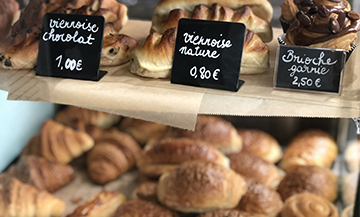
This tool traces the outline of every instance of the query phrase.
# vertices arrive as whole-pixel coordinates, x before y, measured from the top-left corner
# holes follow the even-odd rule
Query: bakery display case
[[[353,50],[345,66],[342,93],[338,96],[275,90],[273,84],[276,54],[278,45],[277,36],[284,34],[279,19],[281,1],[250,1],[243,7],[241,1],[223,1],[213,5],[214,1],[185,1],[173,7],[170,1],[145,1],[69,1],[50,1],[32,0],[20,2],[20,8],[27,7],[13,18],[21,21],[12,26],[10,38],[4,39],[12,50],[1,50],[0,89],[9,93],[0,100],[0,110],[13,115],[1,120],[0,127],[5,129],[10,121],[22,136],[22,140],[9,138],[11,133],[0,134],[0,184],[0,193],[12,192],[32,198],[34,209],[13,209],[14,204],[21,206],[29,202],[14,198],[0,200],[0,215],[9,216],[136,216],[146,213],[155,216],[293,216],[297,212],[311,213],[307,216],[357,216],[360,208],[356,194],[359,190],[358,179],[360,147],[352,118],[358,117],[360,108],[358,60],[360,49]],[[246,23],[248,30],[240,78],[246,83],[238,92],[233,92],[171,84],[169,80],[172,65],[177,22],[181,18],[194,18],[209,17],[214,20]],[[108,72],[99,82],[36,76],[33,68],[36,63],[38,39],[29,37],[40,33],[42,14],[51,11],[74,14],[101,15],[106,17],[100,68]],[[350,23],[360,22],[356,12],[351,12],[346,3],[345,19]],[[321,14],[328,8],[314,9],[314,1],[294,1]],[[334,22],[344,15],[318,15]],[[25,112],[13,107],[22,107],[31,114],[27,118],[17,114]],[[343,4],[347,1],[324,1],[324,4]],[[26,43],[21,45],[22,52],[16,52],[24,34]],[[300,16],[311,17],[308,11]],[[329,30],[337,32],[333,24]],[[357,3],[350,2],[355,10]],[[36,19],[27,19],[35,14]],[[43,209],[45,203],[52,204]],[[298,211],[292,207],[302,207]],[[44,103],[23,101],[39,101]]]

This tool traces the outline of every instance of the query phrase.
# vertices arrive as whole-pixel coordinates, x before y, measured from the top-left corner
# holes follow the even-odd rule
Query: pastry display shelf
[[[270,54],[270,69],[265,73],[254,75],[240,75],[240,79],[245,81],[245,85],[237,92],[233,92],[171,84],[169,79],[151,79],[139,77],[130,73],[127,64],[114,67],[106,67],[100,69],[108,71],[107,75],[98,82],[35,76],[35,70],[0,70],[0,89],[9,91],[8,100],[42,101],[55,103],[72,105],[153,121],[172,126],[190,129],[194,128],[197,114],[208,114],[242,116],[320,117],[343,118],[360,117],[360,71],[356,69],[360,64],[355,61],[360,59],[360,49],[355,49],[347,63],[345,69],[343,88],[341,96],[305,93],[277,90],[273,90],[273,79],[276,54],[278,43],[276,39],[278,35],[282,34],[282,30],[278,28],[273,28],[274,40],[269,44]],[[138,40],[141,45],[149,33],[151,22],[145,21],[130,20],[120,33],[128,35]]]

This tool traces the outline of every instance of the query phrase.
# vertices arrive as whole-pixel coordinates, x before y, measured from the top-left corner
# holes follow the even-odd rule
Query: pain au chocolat
[[[357,33],[360,29],[360,14],[353,10],[347,11],[347,9],[330,8],[323,5],[311,7],[307,13],[301,10],[297,12],[295,22],[294,20],[286,33],[285,40],[286,45],[292,45],[316,47],[338,49],[343,49],[349,51],[352,49],[357,38]]]

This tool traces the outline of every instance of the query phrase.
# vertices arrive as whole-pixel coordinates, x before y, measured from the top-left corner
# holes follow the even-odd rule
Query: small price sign
[[[345,51],[320,48],[300,47],[279,45],[277,58],[275,70],[276,74],[274,78],[275,88],[288,89],[302,91],[323,92],[340,94],[341,90],[341,86],[342,76],[346,59],[346,55]]]
[[[245,25],[241,23],[237,23],[213,21],[188,19],[180,19],[178,27],[171,78],[171,83],[211,88],[234,91],[238,91],[244,82],[239,80],[241,61],[246,29]]]
[[[37,61],[36,75],[54,77],[70,78],[77,79],[99,81],[107,72],[99,71],[104,27],[104,17],[100,16],[95,16],[68,14],[48,13],[44,15],[43,20],[42,31],[39,46],[38,63]]]

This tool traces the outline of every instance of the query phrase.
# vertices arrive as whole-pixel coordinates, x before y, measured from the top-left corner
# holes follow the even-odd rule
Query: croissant
[[[71,214],[67,215],[67,217],[99,217],[97,216],[106,217],[112,217],[116,209],[122,204],[126,201],[126,197],[122,194],[120,193],[105,191],[103,191],[98,194],[93,196],[85,203],[76,208],[74,212]]]
[[[78,132],[55,121],[48,119],[43,124],[41,129],[40,134],[32,138],[27,146],[23,150],[22,154],[27,155],[32,155],[30,154],[41,156],[47,159],[47,160],[54,161],[65,164],[78,157],[87,151],[91,149],[94,145],[94,140],[87,134],[83,132]]]
[[[70,126],[74,126],[75,123],[76,125],[78,120],[82,122],[86,125],[93,125],[98,126],[104,128],[109,128],[120,120],[120,116],[103,112],[72,106],[67,106],[66,108],[58,112],[55,117],[55,120],[65,125]]]
[[[49,192],[53,192],[58,189],[65,185],[71,181],[75,178],[75,172],[71,166],[55,162],[52,162],[42,157],[33,155],[27,156],[22,156],[17,164],[11,169],[10,174],[18,179],[24,183],[30,184],[34,186],[40,190],[45,190]]]
[[[216,3],[215,3],[210,7],[203,5],[197,5],[191,13],[187,12],[181,9],[175,9],[170,12],[168,17],[165,23],[161,25],[153,25],[151,31],[153,32],[164,33],[168,29],[173,28],[178,26],[178,23],[181,18],[186,18],[217,21],[232,22],[243,23],[247,26],[245,27],[258,35],[264,42],[270,42],[272,39],[272,29],[270,23],[260,18],[254,14],[250,6],[246,5],[242,6],[236,11],[228,7],[222,6]]]
[[[144,77],[157,78],[168,78],[171,74],[177,29],[176,28],[172,28],[165,31],[163,35],[155,32],[150,34],[146,39],[144,45],[136,47],[130,55],[130,60],[129,69],[131,73]],[[263,43],[259,36],[254,33],[250,30],[246,30],[244,46],[242,55],[241,72],[243,74],[252,74],[265,72],[270,67],[269,62],[269,49],[267,45]]]
[[[141,151],[140,147],[132,137],[124,133],[120,132],[114,132],[114,133],[107,135],[106,134],[96,140],[96,144],[94,148],[88,153],[86,161],[88,173],[91,179],[95,182],[99,184],[104,184],[113,180],[134,167],[137,159],[139,158]]]
[[[5,178],[2,180],[0,180],[0,216],[13,217],[25,216],[28,217],[50,217],[61,216],[65,208],[65,203],[47,192],[43,190],[39,190],[32,186],[28,184],[24,184],[15,178]]]

